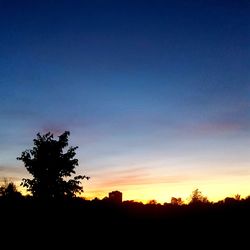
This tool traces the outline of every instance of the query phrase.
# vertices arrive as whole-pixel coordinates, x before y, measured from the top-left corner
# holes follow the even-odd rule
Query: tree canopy
[[[89,177],[87,176],[78,175],[71,178],[72,174],[75,174],[75,167],[78,166],[78,159],[74,158],[76,154],[75,151],[78,147],[70,147],[66,150],[64,150],[68,145],[68,138],[70,134],[70,131],[66,131],[58,137],[58,140],[55,140],[53,134],[49,132],[43,135],[37,134],[37,138],[33,140],[35,144],[33,148],[22,152],[21,156],[16,159],[23,161],[26,169],[33,177],[33,179],[24,178],[21,185],[27,188],[27,190],[31,192],[34,197],[42,199],[50,199],[68,197],[73,197],[84,191],[81,182],[84,178],[89,179]]]
[[[17,189],[16,185],[11,181],[10,182],[6,179],[4,179],[4,181],[2,185],[0,187],[0,197],[6,198],[9,199],[13,199],[20,198],[21,196],[21,194]]]
[[[207,197],[203,195],[201,191],[198,188],[196,189],[192,192],[190,204],[196,204],[207,203],[209,202]]]

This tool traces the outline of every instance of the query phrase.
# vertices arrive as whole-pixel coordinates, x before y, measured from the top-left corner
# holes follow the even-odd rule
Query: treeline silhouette
[[[65,151],[68,141],[69,132],[67,131],[60,136],[58,141],[53,139],[53,135],[49,133],[42,136],[38,134],[35,140],[33,149],[24,151],[18,159],[23,161],[26,168],[34,179],[23,179],[22,185],[32,194],[24,196],[18,191],[14,183],[6,181],[0,186],[0,211],[2,225],[0,235],[3,239],[9,236],[16,237],[21,235],[22,239],[33,238],[42,244],[43,240],[46,242],[50,240],[58,243],[67,239],[72,243],[76,237],[83,239],[83,235],[100,239],[104,234],[107,241],[115,243],[115,239],[131,241],[135,240],[140,242],[141,247],[145,247],[150,240],[163,242],[178,238],[175,244],[180,245],[179,238],[187,240],[196,245],[198,240],[202,239],[202,244],[208,246],[209,242],[223,239],[223,245],[231,239],[236,239],[239,247],[238,237],[247,237],[250,220],[250,196],[242,199],[239,194],[234,197],[229,197],[217,202],[211,202],[203,195],[199,189],[195,189],[191,195],[189,204],[184,204],[181,198],[172,197],[171,203],[158,204],[154,199],[146,204],[133,201],[118,202],[109,198],[88,200],[76,196],[84,191],[81,185],[81,179],[89,179],[89,177],[79,175],[71,178],[79,161],[74,158],[76,147],[71,147]]]
[[[2,226],[0,230],[2,238],[11,236],[15,237],[28,238],[38,241],[42,238],[44,242],[52,242],[57,245],[63,245],[68,243],[63,243],[65,239],[69,239],[71,248],[76,243],[75,238],[81,239],[90,238],[94,239],[95,245],[98,238],[104,241],[103,246],[109,247],[109,238],[121,241],[131,244],[139,244],[143,248],[154,242],[155,246],[164,244],[169,241],[170,244],[177,240],[179,246],[185,246],[188,241],[194,236],[194,244],[205,244],[211,248],[220,244],[225,248],[226,244],[231,246],[237,241],[237,247],[248,242],[247,238],[249,233],[250,213],[250,197],[240,199],[239,196],[233,197],[227,197],[223,200],[216,202],[210,202],[207,200],[196,200],[197,189],[193,192],[191,201],[187,204],[179,204],[175,202],[160,204],[154,201],[145,204],[141,202],[130,201],[116,202],[108,198],[88,200],[78,197],[66,197],[59,199],[44,200],[31,196],[22,196],[16,189],[14,183],[9,183],[6,188],[1,188],[0,201],[1,220]],[[58,233],[61,238],[56,238]],[[14,231],[16,227],[18,228],[16,232]],[[45,243],[50,246],[51,243]],[[229,242],[232,238],[233,242]]]
[[[202,216],[202,223],[211,221],[222,221],[225,223],[234,220],[246,219],[250,212],[250,196],[241,199],[239,194],[234,197],[228,197],[217,202],[210,202],[207,198],[202,196],[200,191],[197,189],[193,191],[190,202],[187,204],[175,202],[177,198],[172,198],[170,203],[165,202],[164,204],[157,203],[154,199],[147,203],[137,202],[132,200],[128,200],[121,202],[117,202],[106,197],[102,199],[95,198],[90,201],[80,197],[66,197],[59,199],[44,200],[29,195],[23,196],[17,189],[14,183],[11,182],[0,186],[0,205],[1,211],[8,213],[13,212],[17,216],[23,214],[27,220],[31,216],[46,213],[52,213],[55,219],[60,213],[64,214],[64,219],[67,218],[67,214],[85,214],[92,215],[85,218],[85,222],[103,222],[115,224],[144,223],[149,223],[153,222],[158,223],[168,223],[182,220],[185,221],[197,219]],[[199,197],[196,196],[198,192]]]

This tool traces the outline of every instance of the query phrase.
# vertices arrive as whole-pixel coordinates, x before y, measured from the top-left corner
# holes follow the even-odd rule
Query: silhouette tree
[[[20,192],[17,189],[16,185],[12,182],[10,182],[6,179],[4,179],[4,183],[0,186],[0,197],[6,198],[9,199],[13,199],[18,198],[22,196]]]
[[[235,196],[235,200],[240,201],[241,199],[241,195],[240,194],[236,194]]]
[[[157,201],[154,199],[150,200],[149,200],[147,204],[152,205],[157,205]]]
[[[78,166],[78,160],[74,158],[76,153],[75,150],[79,147],[70,147],[65,153],[63,149],[68,146],[68,138],[70,134],[67,130],[64,133],[60,135],[58,140],[53,139],[53,134],[50,132],[44,135],[37,134],[37,138],[32,141],[34,141],[34,145],[33,149],[23,151],[20,157],[16,158],[24,162],[25,167],[34,178],[32,179],[23,179],[21,185],[27,188],[27,190],[31,192],[34,197],[42,199],[51,199],[67,197],[73,197],[77,194],[83,192],[83,187],[81,186],[81,182],[84,178],[89,179],[89,177],[80,175],[70,179],[71,175],[75,173],[75,167]]]
[[[209,202],[207,197],[203,195],[201,191],[198,188],[196,189],[192,192],[190,204],[208,203]]]
[[[182,198],[180,198],[172,197],[171,200],[171,204],[174,205],[183,205],[184,202],[183,202]]]

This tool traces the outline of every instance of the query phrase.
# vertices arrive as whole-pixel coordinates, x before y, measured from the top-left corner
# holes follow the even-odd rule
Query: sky
[[[250,2],[246,0],[175,0],[127,1],[91,0],[87,1],[71,0],[16,1],[12,0],[0,0],[0,177],[10,179],[19,185],[22,178],[30,177],[21,161],[16,160],[23,150],[33,148],[33,140],[38,132],[43,133],[52,132],[55,138],[66,130],[70,131],[69,144],[78,147],[76,157],[80,160],[76,173],[91,176],[90,180],[83,180],[84,191],[83,196],[89,199],[96,197],[103,198],[111,191],[118,190],[123,192],[123,200],[147,201],[155,198],[159,202],[169,202],[172,196],[187,200],[194,189],[199,188],[212,202],[240,193],[243,197],[250,194]]]

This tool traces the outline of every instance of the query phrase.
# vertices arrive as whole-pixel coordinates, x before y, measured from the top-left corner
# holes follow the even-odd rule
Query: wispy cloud
[[[186,180],[190,179],[186,176],[169,176],[155,177],[136,175],[132,175],[128,176],[121,176],[116,178],[108,179],[102,182],[101,185],[103,185],[105,187],[125,186],[129,186],[131,185],[135,186],[140,185],[161,184],[179,183],[185,180]]]
[[[4,109],[0,109],[0,114],[3,119],[14,120],[23,120],[32,119],[36,118],[36,119],[42,114],[40,114],[36,111],[31,109],[27,109],[16,107],[4,107]]]
[[[227,176],[241,177],[250,176],[250,169],[245,167],[244,168],[242,167],[235,168],[229,167],[226,168],[223,168],[217,169],[215,173],[212,175],[217,175],[226,177]]]
[[[242,132],[250,130],[250,103],[242,103],[235,107],[227,110],[216,112],[216,109],[212,114],[208,115],[202,119],[191,122],[181,126],[184,128],[184,126],[187,131],[192,132],[206,134],[227,133]]]
[[[42,125],[40,133],[42,134],[50,132],[54,135],[56,136],[62,134],[63,132],[68,130],[66,126],[62,124],[51,123],[47,123],[43,125]]]
[[[2,180],[6,178],[9,180],[14,181],[19,181],[23,178],[26,178],[28,175],[28,173],[25,169],[25,168],[9,166],[0,165],[0,179]]]
[[[189,179],[189,177],[188,176],[180,175],[165,175],[167,174],[159,175],[153,174],[146,168],[127,168],[129,169],[124,169],[117,171],[111,171],[102,176],[102,180],[97,184],[101,186],[101,187],[110,188],[119,186],[119,187],[123,186],[138,185],[155,184],[170,183],[178,183],[185,180]]]
[[[232,121],[228,121],[224,120],[224,121],[219,119],[219,120],[210,121],[193,125],[189,127],[189,130],[193,131],[193,132],[205,134],[210,134],[225,133],[236,132],[244,130],[250,128],[250,122],[248,125],[248,122]]]

